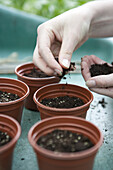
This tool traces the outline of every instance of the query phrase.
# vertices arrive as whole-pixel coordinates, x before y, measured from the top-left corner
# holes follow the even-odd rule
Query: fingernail
[[[60,70],[56,69],[55,70],[54,75],[58,75],[57,74],[61,76],[62,76],[62,72]]]
[[[63,59],[62,64],[64,67],[69,68],[70,64],[70,63],[67,59]]]
[[[86,80],[86,85],[89,87],[95,87],[96,86],[96,82],[93,80],[88,80],[87,82]]]

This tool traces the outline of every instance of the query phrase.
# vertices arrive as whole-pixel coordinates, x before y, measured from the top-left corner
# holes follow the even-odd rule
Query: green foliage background
[[[21,10],[38,15],[48,18],[49,18],[49,19],[54,17],[70,9],[74,8],[90,1],[92,0],[0,0],[0,3],[4,5],[16,8],[20,10]]]

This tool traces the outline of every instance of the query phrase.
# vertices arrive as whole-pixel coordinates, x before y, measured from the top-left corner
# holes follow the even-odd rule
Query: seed
[[[72,132],[69,136],[71,138],[73,136]]]
[[[5,143],[5,142],[4,138],[1,142],[1,144]]]
[[[76,143],[78,143],[78,140],[76,139],[73,141]]]
[[[51,139],[47,142],[47,145],[51,145],[53,142]]]
[[[9,139],[9,135],[6,135],[6,138]]]
[[[53,140],[51,138],[49,141],[49,144],[52,144],[53,142]]]
[[[58,134],[56,138],[59,139],[60,137]]]
[[[85,147],[87,144],[88,146],[88,142],[84,142]]]
[[[63,133],[62,135],[61,133],[61,137],[64,137]]]
[[[82,139],[81,138],[81,136],[78,136],[78,140]]]

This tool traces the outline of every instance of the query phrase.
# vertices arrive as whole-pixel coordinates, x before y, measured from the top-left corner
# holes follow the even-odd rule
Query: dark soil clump
[[[102,104],[100,105],[104,108],[106,108],[107,101],[106,103],[104,98],[101,98],[103,99],[99,101],[98,104]]]
[[[58,96],[60,97],[50,98],[44,98],[41,102],[43,105],[55,108],[71,108],[78,107],[84,105],[84,104],[83,100],[77,97],[73,96],[74,97],[66,96]]]
[[[0,131],[0,147],[6,144],[11,141],[11,137],[6,133],[8,132],[4,132]]]
[[[72,132],[71,131],[65,130],[55,129],[57,130],[54,130],[46,135],[43,136],[38,139],[37,144],[43,148],[56,152],[68,152],[66,153],[77,152],[82,151],[92,147],[93,146],[95,145],[90,141],[90,139],[89,138],[81,134]]]
[[[91,77],[97,76],[100,75],[105,75],[113,73],[113,66],[110,66],[106,63],[102,64],[95,64],[91,65],[91,67],[89,71],[90,71]]]
[[[45,73],[40,70],[38,70],[34,67],[35,68],[31,69],[29,73],[24,73],[23,76],[34,78],[42,78],[51,77],[45,74]]]
[[[75,62],[71,62],[70,65],[69,69],[64,69],[63,67],[63,72],[61,77],[63,77],[71,71],[74,71],[75,69]]]
[[[16,100],[20,98],[17,94],[10,93],[8,92],[0,91],[0,103],[3,102],[8,102]]]
[[[67,69],[64,69],[63,67],[63,71],[61,76],[57,75],[61,78],[62,78],[71,71],[74,71],[75,69],[75,62],[71,62],[70,65],[71,66]],[[55,58],[57,62],[59,62],[58,59],[59,58]],[[67,77],[63,78],[66,79],[66,78]]]

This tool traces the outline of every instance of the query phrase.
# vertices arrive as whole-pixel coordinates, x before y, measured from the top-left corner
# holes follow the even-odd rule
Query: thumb
[[[70,65],[72,55],[74,51],[76,44],[76,43],[73,38],[69,37],[70,38],[66,37],[63,39],[63,40],[60,51],[59,56],[59,62],[62,67],[68,69]]]
[[[97,87],[105,87],[103,88],[108,87],[113,87],[113,74],[108,74],[110,75],[104,75],[96,76],[92,78],[90,78],[90,79],[86,81],[86,85],[90,88]]]

